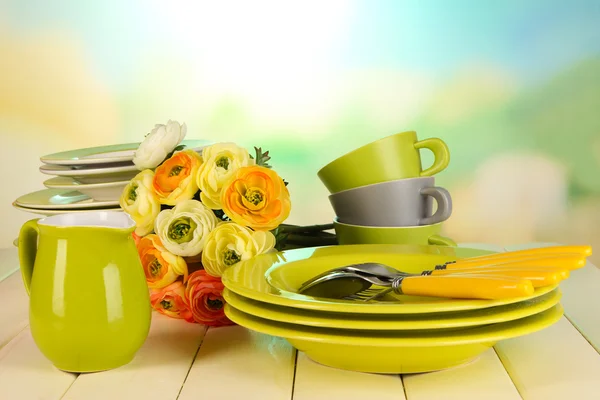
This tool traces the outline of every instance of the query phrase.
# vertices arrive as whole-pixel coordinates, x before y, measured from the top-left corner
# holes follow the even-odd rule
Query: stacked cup
[[[318,176],[330,192],[329,200],[336,214],[334,225],[339,244],[427,244],[456,246],[455,242],[448,238],[439,235],[443,222],[449,218],[452,212],[452,202],[450,194],[446,189],[435,186],[434,175],[442,171],[448,166],[450,157],[447,145],[440,138],[433,138],[418,140],[416,132],[408,131],[389,136],[359,148],[331,162],[318,172]],[[420,149],[429,149],[434,155],[433,165],[426,169],[422,169]],[[438,209],[433,213],[434,200]]]

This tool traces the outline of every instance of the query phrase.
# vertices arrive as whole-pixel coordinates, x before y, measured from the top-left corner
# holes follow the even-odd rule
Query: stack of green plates
[[[459,365],[471,361],[501,340],[522,336],[550,326],[561,318],[563,310],[559,302],[561,294],[557,285],[537,288],[530,297],[496,300],[451,299],[400,295],[388,296],[379,301],[366,302],[312,297],[297,293],[301,284],[315,276],[334,268],[362,262],[379,262],[409,273],[418,273],[449,261],[491,253],[482,250],[441,246],[413,245],[350,245],[300,249],[267,254],[237,264],[227,270],[223,277],[227,316],[237,324],[259,332],[284,338],[314,361],[328,366],[355,371],[382,373],[412,373],[434,371]]]

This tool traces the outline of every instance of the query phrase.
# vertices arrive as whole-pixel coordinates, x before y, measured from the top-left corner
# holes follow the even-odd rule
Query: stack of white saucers
[[[102,210],[117,211],[121,209],[119,205],[119,198],[124,188],[128,183],[139,171],[133,163],[134,152],[141,143],[129,143],[72,150],[41,156],[42,165],[39,170],[45,174],[53,177],[43,182],[46,189],[37,191],[23,195],[13,202],[13,206],[20,210],[40,215],[54,215],[63,213],[80,212],[92,210]],[[210,142],[195,140],[186,140],[181,144],[199,152]]]

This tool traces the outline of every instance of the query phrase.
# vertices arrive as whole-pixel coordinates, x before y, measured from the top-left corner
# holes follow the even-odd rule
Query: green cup
[[[328,190],[332,193],[372,184],[408,178],[431,176],[442,171],[448,166],[450,159],[449,151],[445,142],[437,138],[431,138],[418,141],[416,132],[408,131],[386,137],[361,147],[329,163],[318,172],[319,177]],[[422,170],[420,151],[423,147],[434,153],[434,162],[429,168]]]
[[[338,222],[336,218],[334,221],[334,227],[339,245],[360,244],[404,244],[427,245],[457,246],[457,245],[452,239],[439,235],[443,223],[418,226],[392,227],[381,227],[354,225]]]

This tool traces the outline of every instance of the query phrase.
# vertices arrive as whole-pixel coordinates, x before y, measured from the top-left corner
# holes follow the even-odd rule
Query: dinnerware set
[[[259,332],[284,338],[314,361],[332,367],[363,372],[384,373],[415,373],[439,370],[469,362],[501,340],[525,335],[550,326],[563,316],[559,283],[569,277],[569,271],[583,266],[591,252],[589,246],[566,246],[511,253],[494,253],[482,250],[449,246],[368,244],[307,248],[265,254],[237,264],[226,270],[222,278],[225,286],[226,315],[237,324]],[[352,296],[372,286],[386,290],[401,276],[402,290],[390,290],[374,299]],[[483,273],[474,275],[463,271],[477,268],[499,271],[496,277]],[[335,277],[312,287],[314,291],[306,290],[312,283],[330,275]],[[535,286],[527,277],[541,277]],[[506,285],[494,285],[493,279],[504,280]],[[514,273],[513,277],[502,274],[503,268]]]
[[[410,130],[375,141],[334,160],[319,171],[318,176],[330,192],[329,200],[335,212],[334,226],[337,245],[268,252],[228,267],[222,277],[226,315],[237,324],[262,333],[282,337],[314,361],[334,368],[373,373],[420,373],[448,368],[470,362],[501,340],[522,336],[548,327],[562,318],[560,282],[568,278],[570,271],[584,266],[592,248],[588,246],[558,246],[504,253],[457,247],[454,241],[441,235],[442,225],[452,214],[452,198],[446,189],[436,186],[434,175],[448,167],[449,152],[445,142],[436,138],[418,140],[416,133]],[[12,204],[18,209],[49,217],[24,224],[17,243],[25,288],[31,297],[30,323],[37,346],[59,369],[76,372],[90,372],[118,367],[130,361],[147,336],[150,320],[147,285],[131,233],[135,224],[125,213],[106,212],[120,210],[119,199],[124,187],[138,172],[132,160],[139,143],[65,151],[42,157],[41,173],[55,176],[43,182],[47,189],[23,195]],[[420,149],[431,150],[435,159],[429,168],[422,168]],[[200,152],[207,142],[183,141],[185,146]],[[68,278],[60,285],[47,284],[59,275]],[[73,321],[58,327],[67,309]],[[84,261],[86,268],[73,268]]]
[[[318,171],[318,176],[330,193],[329,200],[336,215],[334,226],[339,244],[423,244],[456,245],[451,239],[440,236],[442,225],[452,214],[452,201],[450,193],[444,188],[436,186],[434,175],[442,171],[448,166],[450,157],[448,147],[441,139],[433,138],[418,140],[416,132],[408,131],[386,137],[361,147],[336,159]],[[428,149],[434,154],[434,162],[429,168],[423,169],[421,159],[421,149]]]
[[[140,143],[121,144],[71,150],[47,155],[40,158],[42,164],[39,169],[42,173],[53,177],[42,182],[47,189],[37,191],[23,195],[14,201],[13,206],[19,210],[45,216],[49,216],[58,214],[101,210],[108,211],[120,211],[119,200],[121,193],[130,180],[139,172],[133,162],[134,154]],[[209,142],[194,140],[186,140],[181,143],[187,147],[200,151]]]

